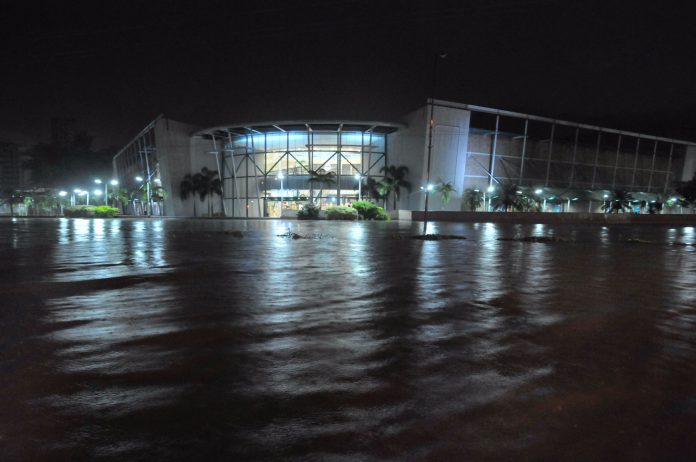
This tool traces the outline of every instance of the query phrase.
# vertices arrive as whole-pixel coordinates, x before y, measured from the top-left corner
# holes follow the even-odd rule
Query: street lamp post
[[[442,59],[446,58],[446,54],[442,52],[435,56],[433,65],[432,82],[430,101],[430,108],[429,129],[427,155],[427,162],[426,189],[424,209],[423,236],[426,236],[427,226],[428,205],[429,199],[429,190],[432,189],[430,184],[431,166],[432,144],[434,124],[434,106],[437,71],[437,65],[440,58]]]
[[[147,206],[147,211],[146,215],[151,217],[151,210],[150,189],[150,179],[148,175],[147,181],[145,183],[146,188]],[[136,175],[135,180],[139,182],[143,182],[143,178],[141,176],[137,176]]]
[[[104,185],[104,193],[103,191],[104,197],[104,205],[108,205],[107,204],[106,202],[108,197],[107,188],[107,184],[100,179],[96,179],[95,178],[94,183],[100,185],[103,183]],[[101,194],[102,193],[98,194],[101,195]]]
[[[357,173],[354,176],[358,183],[358,200],[360,201],[362,200],[361,195],[361,188],[362,178],[361,174]]]

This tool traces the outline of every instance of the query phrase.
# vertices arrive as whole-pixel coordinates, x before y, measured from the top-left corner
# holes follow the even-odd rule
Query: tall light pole
[[[426,185],[424,211],[423,235],[426,235],[427,227],[428,204],[429,200],[429,191],[432,189],[430,184],[431,166],[432,144],[434,124],[434,105],[436,87],[437,67],[439,60],[447,57],[446,53],[440,52],[435,56],[433,66],[432,81],[430,101],[429,136],[427,155],[427,164]]]
[[[362,176],[360,173],[356,173],[354,176],[358,183],[358,200],[360,201],[362,200],[361,195],[361,190]]]
[[[146,182],[145,183],[146,188],[147,206],[147,211],[146,215],[149,216],[151,215],[151,211],[150,190],[150,178],[148,177]],[[143,182],[143,178],[141,176],[137,176],[136,175],[135,180],[139,182]]]
[[[106,201],[107,201],[108,196],[107,187],[107,183],[102,181],[101,179],[96,179],[95,178],[94,183],[100,185],[103,183],[104,187],[104,205],[107,205]]]

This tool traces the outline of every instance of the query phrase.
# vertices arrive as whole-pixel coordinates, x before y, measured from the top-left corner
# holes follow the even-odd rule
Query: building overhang
[[[222,125],[199,130],[191,135],[207,138],[226,138],[230,135],[235,136],[254,134],[276,133],[304,131],[354,132],[390,134],[405,126],[404,125],[377,121],[342,121],[320,120],[304,121],[296,120],[292,121],[254,122],[256,123]]]

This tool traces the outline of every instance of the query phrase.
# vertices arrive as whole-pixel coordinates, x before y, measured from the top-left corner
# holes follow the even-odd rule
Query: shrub
[[[330,220],[358,220],[358,211],[352,207],[344,206],[331,206],[326,211],[326,218]]]
[[[118,215],[121,211],[117,208],[106,206],[91,206],[82,205],[74,207],[65,207],[63,212],[65,217],[80,218],[89,218],[93,217],[102,218],[112,218]]]
[[[117,208],[104,205],[102,206],[96,206],[94,213],[96,217],[101,218],[112,218],[119,215],[120,210]]]
[[[378,206],[372,202],[368,201],[356,201],[352,203],[352,207],[356,210],[361,218],[368,220],[388,220],[390,219],[389,215],[385,212],[383,208]]]
[[[302,220],[303,219],[319,219],[320,207],[313,203],[309,202],[309,203],[304,204],[297,214],[297,218]]]

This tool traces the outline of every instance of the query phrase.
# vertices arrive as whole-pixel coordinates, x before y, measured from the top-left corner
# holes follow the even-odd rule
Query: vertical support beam
[[[341,141],[341,132],[340,127],[337,133],[337,147],[336,158],[337,162],[336,191],[336,205],[341,205],[341,189],[340,185],[341,177],[341,158],[342,154]]]
[[[656,158],[656,155],[658,143],[657,138],[654,143],[654,145],[652,159],[649,177],[649,181],[647,191],[651,192],[653,177]]]
[[[638,159],[639,153],[640,141],[642,140],[638,136],[637,141],[635,155],[631,182],[630,191],[634,190],[636,172],[637,170]]]
[[[211,134],[214,150],[216,160],[216,164],[221,185],[221,209],[225,217],[226,215],[224,199],[224,184],[221,167],[219,159],[219,154],[216,141],[214,134]]]
[[[576,128],[575,132],[573,152],[571,167],[571,171],[570,178],[569,187],[573,189],[574,183],[575,171],[576,163],[576,159],[578,143],[579,135],[579,128]]]
[[[550,168],[552,155],[553,151],[553,147],[555,128],[555,123],[552,123],[549,144],[549,152],[547,162],[547,167],[545,181],[545,187],[549,187]]]
[[[618,167],[620,152],[622,137],[621,133],[619,135],[617,145],[617,149],[616,153],[615,164],[613,172],[612,184],[611,189],[614,190],[616,185],[616,176]]]
[[[601,130],[598,131],[597,139],[595,157],[593,170],[593,174],[591,186],[591,189],[594,189],[596,184],[596,178],[598,165],[600,148],[601,142]]]
[[[669,184],[669,180],[671,173],[671,167],[673,155],[674,147],[674,146],[673,142],[670,146],[669,156],[668,160],[668,164],[665,178],[665,182],[663,190],[663,194],[666,194],[668,189]]]
[[[499,124],[500,116],[496,115],[495,129],[493,141],[492,143],[491,154],[489,158],[489,170],[490,174],[489,179],[489,186],[491,186],[494,178],[496,158],[497,142],[499,130]]]
[[[239,197],[238,180],[237,175],[237,168],[236,163],[234,159],[234,145],[231,137],[231,133],[228,129],[228,140],[230,144],[230,151],[231,153],[230,158],[232,162],[232,168],[234,188],[233,194],[232,211],[232,216],[236,216],[235,210],[237,201]]]
[[[520,168],[519,172],[518,184],[521,185],[523,181],[524,175],[523,176],[524,170],[524,165],[526,152],[526,148],[528,132],[528,126],[529,120],[527,117],[525,120],[523,140],[521,156]],[[468,148],[467,153],[468,155]]]
[[[251,146],[251,154],[247,153],[247,176],[246,180],[247,186],[247,217],[249,208],[248,203],[248,186],[249,178],[248,170],[250,161],[254,172],[254,179],[255,185],[258,214],[259,218],[263,216],[261,203],[260,190],[258,182],[258,178],[259,168],[256,162],[255,157],[256,151],[255,147],[254,134],[252,131],[251,138],[252,141]]]

